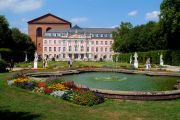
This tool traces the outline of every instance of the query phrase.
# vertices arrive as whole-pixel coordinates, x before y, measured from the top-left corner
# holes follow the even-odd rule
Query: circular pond
[[[88,72],[90,73],[85,73],[69,75],[62,76],[62,79],[69,81],[69,80],[74,81],[77,83],[84,85],[90,88],[102,89],[111,90],[130,91],[160,91],[173,90],[173,88],[179,78],[177,77],[171,77],[153,76],[148,76],[140,74],[129,74],[110,72]]]

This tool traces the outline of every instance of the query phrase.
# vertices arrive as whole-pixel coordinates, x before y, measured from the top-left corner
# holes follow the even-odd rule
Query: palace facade
[[[38,53],[43,59],[46,58],[58,60],[67,60],[71,58],[75,60],[99,60],[101,59],[106,61],[110,61],[112,60],[112,56],[114,53],[111,47],[113,43],[112,32],[116,30],[117,29],[109,28],[82,28],[76,25],[72,27],[71,28],[71,23],[67,21],[50,14],[35,19],[29,22],[29,30],[30,36],[34,42],[37,48]],[[46,18],[50,17],[54,18],[55,17],[56,22],[52,19],[50,20]],[[31,28],[33,28],[33,31],[31,31]],[[39,30],[40,27],[43,30]],[[34,37],[32,37],[32,33]],[[40,21],[42,22],[37,22]],[[41,27],[44,26],[46,27]]]

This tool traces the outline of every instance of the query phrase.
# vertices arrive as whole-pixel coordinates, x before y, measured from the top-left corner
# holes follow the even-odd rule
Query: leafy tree
[[[128,40],[128,34],[131,30],[133,27],[131,23],[129,22],[125,22],[127,23],[122,22],[120,26],[115,33],[114,31],[113,33],[113,37],[114,41],[113,46],[112,46],[114,51],[117,52],[122,51],[120,50],[125,49],[123,45],[125,45]]]
[[[25,57],[25,53],[27,53],[29,58],[31,58],[28,60],[32,60],[33,59],[33,55],[34,53],[35,47],[31,40],[29,36],[23,33],[22,34],[18,28],[14,28],[10,29],[9,26],[8,22],[4,16],[0,16],[0,53],[2,54],[2,58],[7,61],[11,61],[11,59],[12,59],[17,62],[24,61]]]
[[[162,33],[163,31],[164,38],[167,42],[167,47],[170,49],[180,49],[180,36],[179,38],[180,32],[180,0],[163,0],[163,1],[160,7],[161,11],[160,18],[160,22]]]
[[[6,48],[13,47],[13,38],[12,40],[11,33],[11,29],[10,31],[8,22],[5,17],[0,15],[0,48]],[[12,44],[10,44],[11,42]]]
[[[151,21],[146,24],[133,27],[132,26],[130,23],[121,23],[120,28],[115,32],[113,34],[114,41],[113,48],[116,52],[126,52],[124,53],[139,51],[145,51],[154,50],[165,49],[165,47],[166,41],[165,43],[162,37],[161,38],[161,33],[159,27],[159,23],[153,22]]]
[[[22,56],[21,54],[21,58],[23,61],[25,57],[25,53],[30,55],[31,56],[33,55],[35,48],[35,47],[31,40],[29,36],[23,33],[22,34],[18,28],[13,28],[11,29],[12,33],[12,37],[15,43],[16,49],[17,47],[16,52],[19,53],[23,54]],[[16,61],[20,56],[14,58],[16,58]]]

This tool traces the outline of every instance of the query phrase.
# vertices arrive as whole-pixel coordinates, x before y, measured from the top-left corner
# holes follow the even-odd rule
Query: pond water
[[[66,75],[61,78],[69,82],[69,80],[74,81],[77,83],[84,85],[91,88],[92,88],[111,90],[131,91],[158,91],[173,90],[173,86],[177,83],[175,82],[180,79],[180,78],[176,77],[171,77],[153,76],[148,76],[140,74],[126,74],[122,73],[106,72],[91,72],[87,73],[82,73],[80,74]]]

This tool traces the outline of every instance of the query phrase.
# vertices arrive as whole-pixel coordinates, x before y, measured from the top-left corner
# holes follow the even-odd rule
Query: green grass
[[[10,87],[6,85],[6,81],[5,81],[7,77],[11,76],[11,73],[2,73],[0,76],[0,119],[3,120],[11,119],[16,120],[180,120],[180,99],[176,100],[166,101],[133,101],[115,100],[111,100],[107,99],[103,104],[92,106],[94,107],[86,107],[73,104],[66,101],[49,96],[41,94],[36,94],[29,91],[14,87]]]

